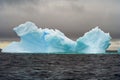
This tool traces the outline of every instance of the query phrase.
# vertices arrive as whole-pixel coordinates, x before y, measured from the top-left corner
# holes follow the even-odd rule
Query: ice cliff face
[[[46,28],[47,29],[42,29],[37,27],[34,23],[30,22],[26,22],[25,24],[22,24],[17,27],[13,29],[21,39],[20,42],[13,42],[1,51],[3,52],[7,52],[24,53],[62,53],[81,53],[105,53],[105,50],[109,47],[110,43],[110,41],[111,37],[110,37],[109,33],[105,33],[100,29],[97,27],[86,33],[85,34],[83,37],[81,37],[75,41],[72,40],[66,37],[63,33],[56,29],[55,30]]]

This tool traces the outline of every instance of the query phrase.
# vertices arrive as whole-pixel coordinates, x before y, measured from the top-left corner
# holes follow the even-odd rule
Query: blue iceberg
[[[105,53],[106,49],[109,47],[111,38],[109,34],[110,33],[105,33],[98,27],[95,28],[84,34],[84,36],[79,38],[75,41],[72,40],[65,36],[64,33],[63,33],[56,29],[55,30],[46,28],[45,29],[39,28],[33,23],[31,22],[27,22],[23,24],[22,24],[17,27],[13,29],[21,39],[20,42],[13,42],[9,45],[1,50],[3,51],[1,52],[18,53],[87,53]]]
[[[100,29],[98,28],[100,27],[97,27],[84,34],[84,36],[78,39],[77,38],[77,43],[76,50],[77,48],[76,52],[77,51],[80,53],[105,53],[107,48],[109,47],[111,38],[109,34],[110,33],[105,33]]]
[[[118,53],[120,53],[120,47],[118,50]]]

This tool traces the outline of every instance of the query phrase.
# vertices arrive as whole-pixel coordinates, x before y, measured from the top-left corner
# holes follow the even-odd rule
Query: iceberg
[[[105,53],[107,48],[109,47],[111,38],[109,34],[110,33],[105,33],[100,29],[98,28],[100,27],[97,27],[84,34],[84,36],[79,38],[78,40],[77,38],[77,43],[76,50],[77,48],[76,52],[77,51],[80,53]]]
[[[120,53],[120,47],[118,50],[118,53]]]
[[[34,23],[30,22],[27,22],[18,26],[13,29],[17,34],[20,38],[20,40],[19,42],[15,42],[15,41],[10,44],[6,47],[2,49],[2,52],[15,53],[87,53],[85,54],[92,53],[105,53],[106,49],[109,47],[111,38],[109,34],[110,33],[105,33],[98,27],[95,28],[84,34],[84,36],[79,38],[75,41],[72,40],[65,36],[65,34],[60,31],[56,29],[52,29],[44,28],[46,29],[38,28]]]

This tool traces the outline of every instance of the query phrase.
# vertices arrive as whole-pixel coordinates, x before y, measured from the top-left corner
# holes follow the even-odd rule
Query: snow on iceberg
[[[30,22],[26,22],[25,24],[22,24],[17,27],[13,29],[21,39],[20,42],[13,42],[5,48],[2,49],[2,52],[20,53],[62,53],[60,52],[65,53],[105,53],[106,49],[108,48],[110,44],[110,40],[111,38],[109,34],[110,33],[105,33],[100,29],[97,27],[86,33],[85,34],[83,37],[81,37],[75,41],[72,40],[66,37],[63,33],[56,29],[55,30],[46,28],[44,29],[38,28],[34,23]]]

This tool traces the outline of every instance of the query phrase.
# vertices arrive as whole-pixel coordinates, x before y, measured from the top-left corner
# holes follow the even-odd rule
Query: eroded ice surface
[[[55,30],[46,28],[44,29],[38,28],[34,23],[30,22],[25,22],[27,23],[22,24],[17,27],[13,29],[21,39],[20,42],[13,42],[5,48],[3,48],[2,52],[7,52],[24,53],[62,53],[60,52],[65,53],[105,53],[106,49],[108,48],[110,44],[110,40],[111,38],[109,34],[110,33],[105,33],[100,29],[97,27],[88,32],[84,34],[84,36],[79,38],[75,41],[72,40],[66,37],[63,33],[56,29]]]

